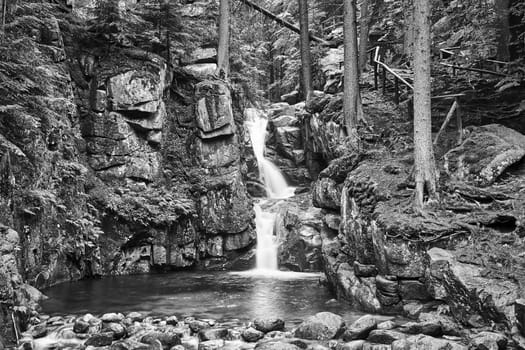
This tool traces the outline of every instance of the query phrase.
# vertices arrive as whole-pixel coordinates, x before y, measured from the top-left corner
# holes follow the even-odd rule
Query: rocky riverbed
[[[195,350],[214,350],[218,349],[245,350],[253,349],[264,350],[297,350],[301,349],[316,350],[332,349],[343,350],[377,350],[390,349],[394,350],[425,349],[459,350],[471,348],[478,349],[505,349],[509,341],[504,336],[486,329],[474,332],[461,328],[442,310],[417,314],[412,320],[399,320],[382,316],[365,315],[350,323],[339,315],[329,312],[320,312],[305,319],[299,324],[288,325],[286,321],[278,318],[256,319],[246,324],[223,324],[211,319],[199,319],[174,315],[157,318],[137,312],[131,312],[126,315],[119,313],[108,313],[96,316],[89,314],[78,316],[52,316],[34,313],[30,321],[31,327],[21,335],[20,343],[21,349],[77,349],[144,350],[148,349]]]

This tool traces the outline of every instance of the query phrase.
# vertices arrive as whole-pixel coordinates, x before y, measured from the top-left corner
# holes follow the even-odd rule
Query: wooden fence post
[[[462,143],[463,139],[462,120],[462,118],[460,110],[459,98],[457,97],[456,96],[455,101],[457,105],[456,110],[456,121],[458,132],[458,138],[457,145],[459,145]]]
[[[386,71],[385,67],[381,67],[383,68],[382,71],[382,83],[383,85],[382,90],[383,88],[382,93],[385,94],[386,94]]]

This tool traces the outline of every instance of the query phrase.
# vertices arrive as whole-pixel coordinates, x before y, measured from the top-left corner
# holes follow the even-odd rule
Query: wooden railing
[[[379,88],[379,75],[381,75],[383,94],[386,94],[387,82],[390,82],[394,88],[394,101],[399,105],[400,92],[402,86],[405,86],[407,90],[413,92],[415,87],[410,82],[381,60],[381,46],[377,45],[369,50],[371,63],[374,68],[374,86],[377,91]],[[447,126],[454,115],[456,116],[456,123],[458,134],[457,144],[459,145],[462,141],[463,137],[462,124],[462,117],[460,111],[460,98],[465,96],[465,94],[461,93],[459,94],[453,94],[434,96],[431,97],[432,100],[451,100],[453,101],[445,119],[434,139],[433,144],[437,145],[439,139]],[[392,75],[392,79],[388,79],[388,75]]]
[[[394,101],[399,105],[400,89],[400,83],[407,87],[408,89],[413,91],[413,85],[387,65],[381,61],[381,57],[380,52],[382,47],[378,45],[368,51],[371,53],[371,63],[374,68],[374,88],[377,90],[379,87],[379,74],[381,70],[381,78],[382,82],[383,94],[386,94],[387,82],[391,82],[394,88]],[[393,81],[388,79],[387,73],[393,76]]]
[[[478,73],[480,74],[480,78],[484,74],[502,77],[509,76],[506,74],[501,72],[501,68],[509,66],[509,62],[500,61],[491,59],[480,60],[475,63],[481,67],[462,66],[442,61],[450,57],[461,56],[457,51],[461,48],[457,47],[452,47],[450,48],[446,48],[440,49],[440,58],[441,60],[440,65],[452,68],[452,74],[456,75],[458,71],[466,71]],[[493,70],[486,69],[485,65],[488,63]]]

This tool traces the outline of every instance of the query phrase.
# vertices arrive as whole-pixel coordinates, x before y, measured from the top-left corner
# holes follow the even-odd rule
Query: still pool
[[[76,315],[85,313],[100,314],[111,312],[125,313],[136,311],[155,316],[175,315],[179,317],[189,316],[212,319],[225,324],[240,324],[249,322],[256,318],[282,318],[289,324],[295,324],[307,317],[321,311],[330,311],[343,316],[348,322],[362,315],[343,303],[333,300],[333,296],[325,286],[319,284],[320,274],[313,274],[274,272],[268,273],[190,272],[179,272],[167,274],[124,276],[62,284],[43,291],[50,298],[42,303],[43,312],[53,315]]]

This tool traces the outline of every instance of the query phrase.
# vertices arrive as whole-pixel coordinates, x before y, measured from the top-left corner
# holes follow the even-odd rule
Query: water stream
[[[262,115],[260,111],[254,108],[245,109],[246,125],[250,138],[254,154],[257,160],[260,178],[264,185],[266,190],[267,196],[272,199],[283,199],[288,198],[294,195],[294,188],[289,186],[277,166],[265,157],[265,145],[267,130],[268,119]],[[257,245],[256,256],[256,272],[261,273],[274,274],[278,272],[278,259],[277,255],[278,247],[274,234],[275,214],[263,211],[261,207],[261,202],[254,206],[256,217]]]
[[[260,111],[254,108],[247,108],[245,111],[246,123],[253,149],[258,165],[260,176],[269,198],[278,199],[284,199],[293,196],[295,188],[288,186],[288,185],[284,177],[276,165],[266,158],[264,154],[265,148],[265,142],[267,134],[267,129],[268,119],[262,115]]]

